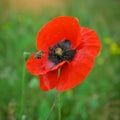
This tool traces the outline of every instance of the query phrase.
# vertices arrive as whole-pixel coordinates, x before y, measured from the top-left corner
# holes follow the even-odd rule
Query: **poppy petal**
[[[101,44],[99,38],[94,30],[93,30],[86,28],[81,28],[82,41],[78,49],[82,49],[81,50],[83,53],[86,52],[89,54],[93,55],[93,57],[96,57],[100,50]]]
[[[74,48],[79,44],[80,44],[81,39],[80,28],[77,18],[66,16],[62,16],[58,17],[54,19],[49,22],[39,31],[36,44],[37,44],[37,49],[40,50],[47,51],[48,49],[48,47],[52,46],[63,40],[70,40],[72,46],[70,47]]]
[[[47,54],[46,56],[45,54],[40,58],[42,59],[35,59],[35,54],[33,54],[33,56],[32,54],[28,60],[27,59],[26,66],[27,70],[32,74],[36,75],[40,75],[45,74],[50,71],[52,71],[58,69],[66,63],[68,61],[64,61],[56,65],[48,60]]]
[[[48,73],[43,75],[39,75],[40,83],[40,87],[43,91],[47,91],[54,88],[56,85],[58,81],[58,71],[56,70],[57,71],[48,72]]]
[[[92,68],[94,63],[94,61],[93,57],[89,54],[83,54],[80,50],[78,51],[77,51],[75,56],[72,62],[68,64],[66,64],[61,68],[61,72],[58,84],[57,85],[57,90],[60,92],[64,92],[62,91],[68,90],[74,87],[83,81],[86,77]]]
[[[48,60],[47,54],[46,56],[45,54],[40,58],[42,59],[35,59],[35,54],[33,54],[33,56],[32,54],[28,60],[27,59],[26,66],[27,70],[32,74],[36,75],[43,74],[47,73],[52,67],[53,65],[54,67],[54,64]]]

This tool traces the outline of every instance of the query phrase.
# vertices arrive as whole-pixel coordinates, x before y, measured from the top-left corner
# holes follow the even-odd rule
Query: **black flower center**
[[[73,58],[76,52],[76,50],[70,49],[70,41],[68,40],[64,40],[62,41],[57,44],[56,44],[48,49],[48,59],[54,63],[55,65],[65,60],[72,61]]]

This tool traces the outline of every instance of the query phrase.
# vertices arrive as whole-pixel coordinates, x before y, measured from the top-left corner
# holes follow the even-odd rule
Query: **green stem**
[[[49,118],[51,114],[54,109],[56,103],[57,97],[57,91],[55,94],[55,98],[53,102],[53,104],[50,110],[50,112],[49,112],[47,117],[46,120],[49,120]]]
[[[59,119],[57,120],[61,120],[61,95],[58,91],[58,117]],[[61,70],[59,68],[58,71],[58,79],[60,76]]]
[[[58,116],[59,120],[61,120],[61,95],[62,94],[58,93]]]
[[[25,90],[25,59],[24,61],[23,70],[21,84],[21,104],[20,108],[21,106],[20,111],[20,120],[22,119],[23,112],[24,108],[24,102],[25,92],[24,88]]]

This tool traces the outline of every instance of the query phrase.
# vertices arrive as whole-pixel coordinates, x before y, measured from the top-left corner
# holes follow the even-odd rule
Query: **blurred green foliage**
[[[42,26],[48,21],[53,18],[60,15],[68,15],[77,17],[79,19],[81,26],[88,27],[95,30],[98,34],[101,40],[102,46],[101,52],[95,61],[95,64],[93,69],[84,82],[73,89],[62,93],[62,120],[120,120],[120,36],[119,38],[120,32],[119,26],[120,22],[120,13],[119,9],[120,5],[120,0],[102,0],[98,1],[92,0],[65,0],[67,1],[64,9],[64,13],[60,11],[53,12],[55,9],[44,9],[40,15],[35,16],[30,13],[25,12],[20,14],[13,12],[8,14],[4,14],[4,6],[2,6],[0,10],[1,14],[0,25],[0,120],[13,120],[12,117],[18,118],[19,117],[21,101],[21,88],[22,70],[24,66],[24,62],[23,53],[26,51],[32,53],[36,51],[35,41],[37,33]],[[53,102],[55,90],[50,91],[46,92],[39,90],[39,81],[37,77],[30,75],[26,70],[25,89],[25,97],[24,112],[23,119],[26,118],[26,120],[45,120],[46,116],[48,113]],[[50,117],[50,120],[58,120],[57,106]]]

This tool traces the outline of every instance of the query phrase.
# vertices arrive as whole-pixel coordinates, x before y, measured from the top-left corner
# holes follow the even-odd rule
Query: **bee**
[[[41,59],[41,57],[44,53],[44,52],[40,50],[41,51],[36,52],[34,58],[37,59]]]

